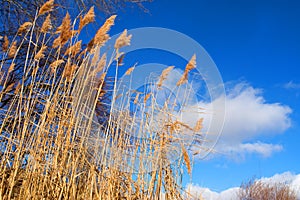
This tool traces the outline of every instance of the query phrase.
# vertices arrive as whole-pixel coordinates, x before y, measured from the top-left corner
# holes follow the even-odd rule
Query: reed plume
[[[114,21],[116,17],[116,15],[113,15],[107,19],[103,25],[99,28],[92,41],[93,41],[92,45],[94,45],[103,46],[105,42],[109,39],[109,35],[107,34],[111,27],[112,26],[114,25]]]
[[[174,66],[169,66],[169,67],[163,70],[159,78],[159,80],[157,86],[160,88],[162,86],[163,82],[167,77],[169,73],[169,72],[173,70]]]
[[[125,29],[122,33],[117,39],[114,46],[116,48],[114,49],[119,49],[125,46],[129,46],[130,45],[130,41],[132,36],[131,34],[129,35],[127,35],[127,29]]]
[[[39,60],[45,57],[45,54],[44,53],[47,48],[47,46],[42,46],[38,52],[35,56],[34,58],[35,60]]]
[[[97,73],[103,71],[104,68],[106,64],[107,56],[105,52],[100,59],[96,67],[95,73]]]
[[[130,67],[125,73],[125,75],[129,75],[134,71],[135,67]]]
[[[195,68],[196,68],[196,54],[194,54],[186,66],[185,71],[189,71]]]
[[[189,156],[187,151],[183,145],[182,144],[182,149],[183,157],[185,164],[187,168],[188,173],[191,175],[191,164]]]
[[[11,92],[15,84],[13,81],[12,83],[11,83],[4,88],[3,93],[6,93]]]
[[[196,68],[196,55],[194,54],[186,66],[185,70],[179,81],[175,84],[178,86],[179,86],[187,82],[188,78],[188,75],[189,71],[195,68]]]
[[[64,60],[62,59],[58,59],[60,60],[57,60],[51,63],[50,66],[51,72],[54,73],[55,72],[57,67],[63,63],[64,63]]]
[[[95,19],[94,6],[92,6],[87,13],[83,18],[80,16],[79,28],[78,31],[80,32],[84,26],[85,26],[90,23],[95,21]]]
[[[137,93],[134,100],[134,104],[137,104],[139,100],[139,97],[140,93]]]
[[[197,132],[199,132],[203,127],[203,118],[200,118],[196,123],[195,128],[194,126],[194,131]]]
[[[66,50],[65,55],[69,55],[69,54],[73,57],[80,52],[81,48],[82,41],[81,40],[75,43],[75,44],[71,46]]]
[[[183,75],[181,77],[177,83],[175,84],[178,86],[179,86],[187,82],[188,78],[188,71],[184,71]]]
[[[8,70],[8,74],[9,74],[13,71],[15,67],[15,63],[12,63],[9,68]]]
[[[32,23],[30,22],[27,22],[23,23],[19,28],[17,32],[19,36],[20,35],[28,30],[32,25]]]
[[[56,48],[60,46],[61,46],[61,39],[62,38],[58,37],[53,41],[52,48]]]
[[[145,95],[144,99],[144,103],[148,102],[147,101],[150,97],[152,93],[149,93]]]
[[[71,25],[71,21],[69,13],[67,12],[65,17],[64,18],[60,27],[61,27],[60,38],[61,45],[64,45],[72,36]]]
[[[46,2],[41,6],[41,7],[39,11],[38,15],[42,15],[48,12],[52,11],[52,10],[54,6],[54,0],[50,0]]]
[[[64,74],[63,72],[63,77],[64,77],[69,81],[72,77],[77,68],[78,68],[76,64],[72,64],[71,62],[67,62],[66,66],[65,64]]]
[[[42,25],[41,30],[42,33],[46,33],[52,28],[51,21],[51,16],[52,15],[48,14],[45,20]]]
[[[2,45],[2,51],[5,52],[8,50],[9,44],[9,40],[7,36],[5,35],[3,39],[4,39],[4,41]]]
[[[14,41],[11,45],[9,49],[8,56],[8,57],[12,58],[10,57],[14,57],[15,53],[16,55],[17,47],[17,41]]]

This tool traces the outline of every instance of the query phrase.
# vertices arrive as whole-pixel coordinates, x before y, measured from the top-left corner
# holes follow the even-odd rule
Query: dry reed
[[[28,29],[32,26],[32,23],[30,22],[26,22],[24,23],[19,27],[18,31],[18,35],[20,35],[25,32],[29,30]]]
[[[197,132],[201,131],[203,127],[203,118],[199,119],[196,123],[195,128],[194,126],[194,131]]]
[[[115,22],[116,15],[112,15],[112,16],[108,18],[102,26],[98,30],[93,39],[93,45],[96,45],[101,46],[109,39],[109,35],[107,34],[111,27],[112,26],[114,25],[114,20]]]
[[[179,81],[175,84],[178,86],[179,86],[187,82],[188,80],[188,74],[192,69],[196,68],[196,55],[194,54],[186,66],[185,70]]]
[[[13,71],[15,67],[15,63],[12,63],[9,68],[8,70],[8,74],[9,74]]]
[[[42,5],[40,9],[38,14],[41,15],[42,15],[48,12],[52,11],[52,10],[54,6],[54,0],[50,0],[48,1]]]
[[[15,56],[17,49],[17,41],[16,41],[12,42],[12,43],[9,49],[8,53],[8,57],[10,58]]]
[[[162,86],[163,82],[167,77],[171,70],[173,70],[174,66],[169,66],[169,67],[163,70],[159,78],[159,80],[157,86],[160,88]]]
[[[51,21],[51,16],[52,15],[48,14],[42,25],[41,30],[42,33],[46,33],[52,28]]]
[[[119,49],[125,46],[126,46],[130,45],[130,41],[132,36],[131,34],[129,35],[127,35],[127,29],[125,29],[117,39],[114,46],[116,48],[114,49]]]
[[[71,46],[66,50],[65,55],[68,55],[69,54],[73,57],[81,51],[81,46],[82,42],[81,40],[75,43],[75,44]]]
[[[95,6],[91,7],[87,13],[83,18],[80,15],[79,29],[77,30],[81,31],[83,27],[92,22],[94,22],[95,18],[94,7]]]
[[[125,73],[125,75],[129,75],[133,72],[135,67],[132,67],[128,68],[128,69]]]
[[[71,21],[69,13],[67,12],[65,17],[64,18],[60,27],[60,39],[61,45],[64,45],[72,36],[71,25]]]
[[[9,41],[7,36],[5,34],[4,39],[4,41],[2,45],[2,51],[5,52],[8,50],[9,46]]]
[[[44,53],[47,48],[47,46],[42,46],[41,48],[37,53],[34,58],[35,60],[39,60],[45,57],[45,54]]]
[[[30,44],[38,44],[33,47],[28,47],[28,55],[24,63],[20,63],[17,40],[10,45],[6,36],[2,45],[3,56],[14,57],[15,63],[11,60],[1,62],[2,86],[0,90],[0,100],[6,100],[7,96],[11,96],[11,101],[0,111],[1,117],[0,129],[1,133],[0,142],[2,146],[0,160],[0,199],[160,199],[163,195],[167,199],[183,199],[183,193],[181,180],[183,164],[187,166],[187,172],[191,174],[191,163],[186,146],[191,143],[184,138],[193,138],[193,131],[200,131],[202,127],[202,121],[197,121],[194,130],[174,116],[175,111],[173,107],[159,105],[157,93],[159,87],[151,87],[142,91],[133,91],[129,87],[127,92],[117,88],[116,82],[112,83],[107,76],[108,70],[113,64],[113,59],[118,58],[118,66],[122,63],[120,55],[117,50],[130,44],[131,35],[127,35],[127,29],[122,33],[115,43],[115,53],[108,59],[106,53],[100,54],[100,48],[109,38],[108,32],[113,24],[116,16],[111,16],[97,32],[86,50],[81,50],[82,42],[77,40],[82,27],[95,20],[93,6],[84,17],[80,19],[78,32],[72,30],[71,16],[67,13],[60,27],[57,31],[60,35],[52,42],[50,34],[37,34],[36,38],[24,35],[24,40],[30,40]],[[44,21],[40,30],[33,30],[39,33],[47,33],[51,27],[51,15],[49,14]],[[39,9],[39,16],[52,11],[55,1],[50,0]],[[14,81],[8,81],[13,75],[17,65],[25,68],[20,80]],[[162,72],[159,80],[149,80],[161,86],[173,67],[169,67]],[[136,66],[132,66],[124,74],[131,75]],[[183,162],[174,162],[173,158],[174,154]],[[192,58],[191,63],[187,70],[191,70],[195,63]],[[169,97],[163,105],[172,104]],[[34,20],[31,27],[41,27],[33,25],[39,20]],[[53,49],[68,44],[65,48]],[[111,97],[105,100],[107,95],[112,93]],[[130,98],[136,93],[135,99]],[[106,89],[106,85],[113,85]],[[65,54],[59,54],[60,50]]]
[[[191,164],[189,156],[187,151],[184,146],[182,146],[183,158],[187,168],[188,173],[191,174]]]

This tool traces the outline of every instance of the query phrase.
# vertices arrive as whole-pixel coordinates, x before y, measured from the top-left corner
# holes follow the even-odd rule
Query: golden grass
[[[48,14],[42,25],[41,30],[42,33],[46,33],[52,28],[51,21],[51,16],[52,15]]]
[[[125,75],[130,75],[133,71],[135,67],[132,67],[128,68],[128,69],[125,73]]]
[[[44,53],[47,48],[47,46],[42,46],[35,56],[34,58],[35,60],[39,60],[45,57],[45,54]]]
[[[4,59],[0,64],[1,73],[0,102],[10,97],[9,103],[0,110],[1,119],[0,130],[0,199],[7,199],[159,199],[164,195],[166,199],[183,199],[184,190],[181,180],[184,163],[190,175],[192,170],[188,147],[190,141],[185,141],[181,134],[193,136],[194,130],[174,116],[174,106],[162,106],[157,104],[157,91],[173,67],[164,70],[159,81],[152,80],[156,87],[143,92],[129,90],[121,93],[116,86],[117,70],[120,63],[116,64],[116,75],[111,91],[105,89],[105,84],[112,84],[106,76],[109,68],[113,67],[117,52],[108,59],[106,53],[100,54],[100,48],[109,38],[108,32],[113,24],[116,16],[111,16],[97,32],[90,45],[87,49],[81,49],[82,43],[78,39],[78,33],[72,26],[71,16],[67,13],[58,31],[59,35],[52,44],[46,33],[50,30],[51,18],[50,13],[46,18],[40,30],[25,29],[31,33],[36,30],[37,38],[31,37],[32,33],[14,37],[10,46],[6,36],[2,45],[3,55],[14,59]],[[131,35],[125,30],[115,43],[116,50],[130,44]],[[10,81],[11,74],[15,68],[16,61],[21,61],[23,73],[20,79],[15,81]],[[88,23],[94,20],[94,12],[92,7],[87,15],[80,18],[81,29]],[[54,1],[50,0],[42,6],[37,17],[53,10]],[[25,60],[20,59],[18,50],[25,40],[29,42]],[[107,106],[109,110],[108,114],[99,115],[95,110]],[[112,97],[107,104],[103,99],[107,93],[112,93]],[[195,129],[198,133],[201,129],[202,121],[197,121]],[[196,64],[195,59],[191,59],[187,72]],[[135,66],[128,69],[125,74],[130,76]],[[96,118],[96,115],[105,119],[101,124]],[[40,27],[34,25],[39,20],[35,20],[31,23],[31,27]],[[164,105],[176,103],[167,99]],[[129,110],[131,104],[135,105],[136,109]],[[132,94],[136,94],[134,99],[129,98]],[[65,46],[66,48],[55,48]]]
[[[94,37],[92,41],[93,41],[93,45],[97,45],[101,47],[109,38],[108,32],[113,24],[114,26],[114,20],[115,22],[116,15],[113,15],[107,19],[103,25],[99,28]]]
[[[116,48],[114,49],[119,49],[125,46],[131,45],[130,44],[130,42],[132,35],[127,35],[127,29],[125,29],[120,35],[117,39],[114,46]]]
[[[15,56],[17,49],[17,41],[16,41],[12,42],[12,43],[8,51],[8,57],[11,58]]]
[[[79,29],[79,31],[81,31],[83,27],[92,22],[94,22],[95,18],[94,7],[95,6],[91,7],[85,16],[83,17],[80,16]]]
[[[61,45],[63,45],[72,37],[71,22],[70,16],[68,12],[67,12],[65,17],[64,18],[60,27],[58,28],[60,33],[60,41]]]
[[[75,43],[75,44],[71,46],[66,50],[65,55],[69,55],[69,54],[73,57],[81,51],[81,46],[82,42],[81,40]]]
[[[196,55],[194,54],[186,66],[185,70],[182,76],[178,82],[177,81],[176,85],[179,86],[187,82],[188,80],[188,74],[192,69],[196,68]]]
[[[2,51],[5,52],[8,50],[9,45],[9,41],[7,36],[5,34],[4,39],[4,41],[2,45]]]
[[[163,70],[160,76],[158,84],[157,84],[159,88],[162,86],[163,82],[167,77],[171,70],[173,70],[174,66],[169,66],[169,67]]]
[[[52,11],[52,10],[54,6],[54,0],[50,0],[46,2],[41,6],[41,7],[38,14],[41,15],[45,14],[46,13]]]
[[[26,22],[24,23],[20,26],[18,30],[18,34],[20,35],[25,32],[29,30],[28,29],[32,26],[32,23],[30,22]]]

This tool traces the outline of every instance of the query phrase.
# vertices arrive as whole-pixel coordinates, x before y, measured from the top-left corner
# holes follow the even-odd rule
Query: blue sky
[[[192,0],[179,1],[155,0],[151,3],[144,3],[149,12],[145,13],[136,9],[128,8],[118,13],[118,17],[111,33],[117,33],[125,29],[153,26],[172,29],[188,35],[204,47],[216,64],[219,70],[231,97],[227,98],[233,107],[240,101],[244,101],[245,105],[240,105],[240,112],[231,114],[241,115],[250,113],[247,120],[251,121],[250,125],[257,126],[257,129],[251,130],[240,128],[237,123],[247,123],[247,121],[229,120],[226,130],[235,132],[232,138],[239,134],[249,134],[248,138],[231,145],[250,144],[251,148],[243,145],[244,151],[241,155],[233,154],[229,156],[219,155],[207,160],[196,160],[193,171],[192,183],[219,192],[231,187],[238,186],[243,182],[254,177],[270,177],[278,173],[290,172],[296,174],[300,173],[299,143],[300,139],[300,107],[299,103],[300,95],[300,1],[294,0]],[[140,62],[167,60],[173,57],[163,52],[158,58],[152,54],[135,59]],[[256,149],[262,147],[261,143],[270,145],[270,154],[266,155]],[[182,61],[176,60],[175,66],[183,66]],[[254,119],[265,115],[263,122]],[[253,108],[247,104],[253,102],[257,103]],[[245,89],[237,90],[235,86],[240,86]],[[283,120],[288,120],[282,124],[278,123]],[[256,111],[258,116],[253,115]]]

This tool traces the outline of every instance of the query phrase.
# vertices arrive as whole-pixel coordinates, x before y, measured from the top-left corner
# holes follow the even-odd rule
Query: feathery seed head
[[[126,46],[130,45],[130,41],[132,36],[131,34],[129,35],[127,35],[127,29],[125,29],[122,33],[117,39],[114,46],[116,48],[114,49],[119,49],[125,46]]]
[[[169,67],[163,70],[159,78],[159,81],[157,85],[159,87],[161,87],[163,82],[167,77],[170,71],[173,70],[174,66],[169,66]]]
[[[70,47],[66,50],[65,55],[69,55],[69,54],[73,57],[80,52],[81,48],[82,41],[81,40],[77,42],[72,46]]]
[[[67,11],[66,15],[63,20],[61,26],[60,39],[61,37],[61,44],[63,45],[72,37],[71,26],[71,21],[69,13]]]
[[[184,71],[184,72],[180,79],[176,84],[178,86],[179,86],[187,82],[188,78],[188,71]]]
[[[34,58],[35,60],[39,60],[45,57],[44,52],[47,48],[47,46],[42,46],[41,48],[35,56]]]
[[[202,118],[198,120],[194,128],[195,133],[196,132],[199,132],[203,127],[203,118]]]
[[[4,41],[2,45],[2,51],[5,52],[8,50],[9,45],[9,41],[7,36],[5,34],[4,39]]]
[[[133,71],[135,67],[130,67],[125,73],[125,75],[130,75]]]
[[[9,68],[8,70],[8,74],[9,74],[14,70],[15,64],[16,63],[12,63]]]
[[[8,57],[10,58],[14,56],[17,50],[17,41],[14,41],[11,45],[10,49],[9,47]]]
[[[49,29],[50,30],[52,27],[51,22],[51,18],[50,13],[46,18],[42,25],[41,30],[42,33],[47,33]]]
[[[42,15],[48,12],[52,11],[52,10],[54,6],[54,0],[50,0],[48,1],[42,5],[39,11],[38,15]]]
[[[60,59],[61,60],[57,60],[51,63],[50,66],[51,72],[54,73],[55,72],[57,67],[61,64],[64,63],[64,60]]]
[[[81,31],[83,27],[92,22],[94,22],[95,19],[94,6],[92,6],[87,13],[83,18],[80,15],[79,30],[80,31]]]
[[[114,24],[114,21],[116,17],[116,15],[112,15],[112,16],[108,18],[105,22],[98,30],[93,40],[93,45],[97,45],[101,46],[109,39],[109,35],[107,33]]]
[[[17,35],[20,35],[28,30],[32,25],[32,23],[30,22],[26,22],[22,24],[19,28],[17,33],[19,34]]]
[[[185,70],[188,71],[192,70],[192,69],[196,68],[196,54],[194,54],[186,66]]]

